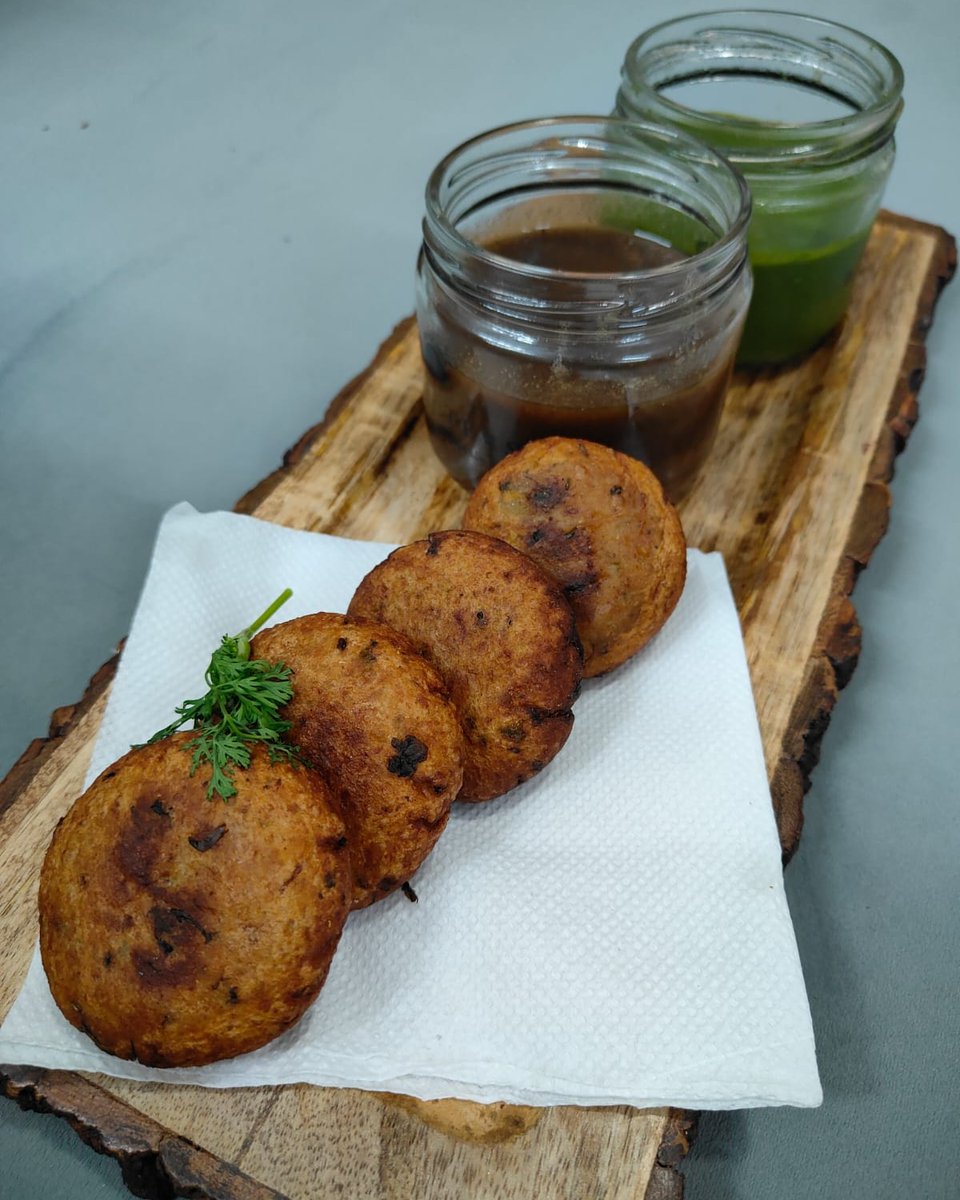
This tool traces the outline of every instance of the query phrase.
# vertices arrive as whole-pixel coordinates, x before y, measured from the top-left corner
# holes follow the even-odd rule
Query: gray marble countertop
[[[439,157],[465,136],[525,116],[609,110],[625,46],[641,28],[700,5],[426,0],[325,5],[301,0],[169,0],[165,4],[9,0],[0,10],[0,143],[5,170],[0,196],[0,656],[0,773],[45,729],[50,710],[76,698],[128,628],[161,512],[182,498],[202,509],[225,507],[266,474],[410,308],[425,177]],[[956,918],[960,854],[958,800],[960,517],[960,283],[944,292],[930,337],[920,421],[897,468],[891,526],[854,594],[865,635],[860,665],[835,714],[807,802],[807,827],[787,884],[813,1010],[826,1101],[819,1111],[769,1110],[707,1115],[686,1166],[688,1200],[960,1196],[960,1151],[954,1129],[960,1078],[960,958]],[[954,0],[848,0],[847,5],[796,4],[871,32],[901,57],[908,83],[887,207],[959,232],[960,10]],[[126,1197],[116,1165],[83,1147],[67,1126],[0,1101],[0,1195],[6,1198]]]

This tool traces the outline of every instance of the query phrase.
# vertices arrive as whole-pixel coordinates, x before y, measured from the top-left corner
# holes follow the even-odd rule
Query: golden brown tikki
[[[287,762],[271,763],[263,745],[252,746],[251,766],[235,774],[236,794],[228,801],[207,798],[208,766],[189,776],[191,733],[180,733],[162,742],[133,750],[104,771],[60,822],[42,867],[39,897],[41,955],[54,999],[67,1019],[112,1055],[160,1067],[201,1065],[258,1048],[294,1024],[317,995],[324,981],[349,908],[352,883],[344,827],[317,773]]]
[[[391,893],[410,878],[429,854],[444,828],[463,776],[463,742],[458,717],[439,672],[413,649],[406,637],[383,625],[335,614],[321,613],[285,622],[258,634],[250,647],[254,657],[282,663],[292,671],[293,698],[280,712],[292,725],[285,738],[323,773],[340,804],[347,830],[354,875],[353,908],[361,908]]]
[[[395,551],[363,579],[349,606],[349,615],[380,621],[401,631],[440,670],[459,713],[466,738],[464,778],[460,799],[475,801],[495,798],[540,771],[563,746],[573,724],[572,704],[578,692],[581,674],[581,650],[570,607],[556,582],[531,560],[502,541],[477,533],[445,530]]]
[[[616,667],[640,650],[662,627],[680,599],[686,576],[686,544],[680,520],[653,473],[643,463],[605,446],[583,440],[554,437],[534,441],[504,459],[483,476],[467,505],[463,527],[499,537],[531,556],[560,583],[573,608],[584,652],[584,675],[593,677]]]

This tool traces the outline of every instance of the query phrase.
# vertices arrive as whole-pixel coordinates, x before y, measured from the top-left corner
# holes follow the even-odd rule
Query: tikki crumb
[[[221,839],[227,831],[227,826],[222,824],[202,835],[188,837],[189,844],[199,852],[206,852],[215,846]]]
[[[426,759],[428,754],[428,749],[420,740],[410,734],[402,739],[391,738],[391,745],[397,753],[388,760],[387,767],[388,771],[403,778],[412,777],[415,773],[418,765]]]

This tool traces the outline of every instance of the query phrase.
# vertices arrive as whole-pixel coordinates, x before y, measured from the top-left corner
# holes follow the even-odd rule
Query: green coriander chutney
[[[616,109],[621,116],[668,121],[712,146],[743,174],[754,202],[747,243],[755,287],[736,361],[747,366],[788,362],[813,349],[839,324],[847,307],[855,274],[894,161],[893,131],[901,109],[902,71],[894,55],[864,34],[830,22],[786,13],[762,11],[722,11],[669,21],[637,37],[626,54]],[[695,96],[693,104],[677,102]]]
[[[855,273],[867,237],[864,233],[844,242],[803,251],[751,256],[754,284],[753,299],[739,348],[738,361],[743,364],[786,361],[799,356],[818,344],[841,320],[847,306]]]
[[[797,244],[785,236],[779,245],[778,232],[789,230],[790,216],[760,214],[751,227],[749,247],[754,283],[753,297],[736,359],[742,365],[788,362],[812,350],[839,324],[848,305],[856,270],[873,221],[873,211],[860,229],[848,234],[842,212],[837,212],[838,235],[830,239],[829,213],[823,223],[822,241],[811,238],[807,244]]]

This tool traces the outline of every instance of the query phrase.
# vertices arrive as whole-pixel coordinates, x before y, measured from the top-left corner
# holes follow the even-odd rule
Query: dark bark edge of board
[[[866,566],[888,527],[892,498],[889,483],[893,477],[896,458],[903,449],[918,418],[918,393],[924,377],[926,362],[925,337],[932,324],[938,297],[957,269],[957,241],[943,229],[894,214],[882,214],[891,225],[933,233],[937,242],[918,302],[911,334],[887,412],[885,427],[877,443],[844,552],[836,572],[801,691],[792,710],[783,744],[783,751],[770,784],[785,866],[797,848],[803,824],[803,799],[810,786],[812,772],[819,759],[821,744],[839,693],[852,677],[861,649],[861,628],[851,598],[858,576]]]
[[[250,1178],[236,1167],[169,1130],[81,1076],[71,1072],[2,1064],[0,1070],[3,1092],[25,1110],[54,1115],[67,1121],[81,1139],[96,1151],[117,1159],[125,1185],[134,1195],[149,1200],[171,1200],[175,1197],[195,1197],[199,1200],[285,1200],[282,1194]]]

